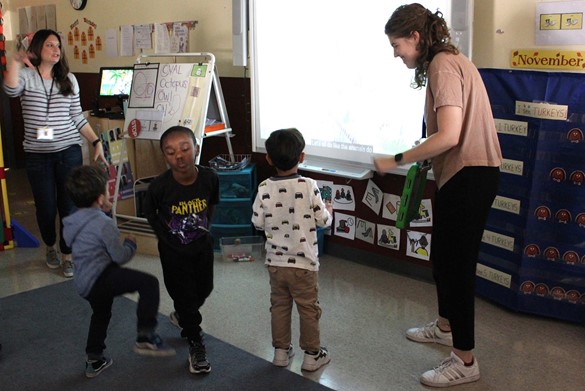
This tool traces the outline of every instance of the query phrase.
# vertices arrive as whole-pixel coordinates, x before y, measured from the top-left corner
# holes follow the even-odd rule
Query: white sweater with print
[[[319,267],[317,235],[317,227],[327,227],[331,225],[332,217],[326,208],[315,180],[296,174],[288,177],[272,177],[259,184],[256,198],[253,205],[252,222],[256,229],[265,231],[267,256],[264,264],[281,267],[292,267],[314,271],[318,271]]]

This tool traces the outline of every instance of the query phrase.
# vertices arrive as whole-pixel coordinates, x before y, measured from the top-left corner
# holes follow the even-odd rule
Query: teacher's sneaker
[[[64,276],[68,278],[72,278],[74,274],[73,262],[70,260],[64,260],[63,263],[63,272]]]
[[[97,360],[92,360],[86,359],[86,365],[85,374],[87,378],[93,378],[97,376],[107,368],[111,366],[113,362],[112,358],[103,357]]]
[[[322,346],[319,351],[315,352],[311,352],[305,351],[303,362],[301,368],[302,370],[311,371],[315,371],[325,365],[329,363],[331,359],[327,349]]]
[[[46,262],[47,266],[51,269],[56,269],[60,267],[61,265],[61,261],[56,250],[52,248],[51,249],[47,249],[46,256]]]
[[[447,387],[465,383],[469,383],[479,380],[480,374],[478,363],[475,357],[473,362],[470,366],[466,366],[462,360],[458,356],[451,352],[450,356],[444,360],[442,362],[439,366],[422,374],[420,380],[422,384],[433,387]]]
[[[426,325],[421,327],[408,329],[406,332],[406,337],[410,340],[418,342],[427,343],[436,343],[441,344],[447,346],[453,346],[452,336],[451,332],[444,332],[439,329],[438,324],[438,319]]]
[[[161,338],[158,334],[153,333],[149,336],[139,336],[136,341],[134,351],[139,354],[149,356],[163,357],[172,356],[176,354],[175,349],[166,344]]]
[[[290,357],[291,359],[294,355],[294,351],[292,345],[291,345],[286,349],[275,348],[274,353],[273,364],[276,366],[280,367],[284,367],[288,366],[290,362]]]

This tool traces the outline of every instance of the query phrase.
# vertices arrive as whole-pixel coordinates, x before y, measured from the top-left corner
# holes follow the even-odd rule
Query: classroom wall
[[[247,76],[245,67],[233,67],[232,62],[231,13],[232,5],[231,0],[197,0],[193,1],[171,0],[160,1],[144,0],[88,0],[88,4],[83,11],[74,11],[68,0],[4,0],[5,19],[5,33],[8,39],[9,53],[13,48],[13,36],[18,30],[18,8],[22,7],[55,4],[57,9],[57,28],[63,32],[68,32],[71,25],[78,19],[88,18],[97,25],[97,34],[103,34],[108,28],[116,28],[120,25],[192,20],[200,22],[191,34],[190,51],[208,51],[214,53],[216,57],[220,76],[242,77]],[[479,68],[509,68],[510,54],[513,49],[536,48],[534,25],[536,4],[542,0],[474,0],[473,42],[473,60]],[[73,61],[71,65],[73,72],[98,72],[99,66],[128,65],[134,63],[135,57],[108,58],[104,51],[97,54],[96,60],[84,65]],[[585,50],[585,45],[559,47],[565,50]]]
[[[3,0],[5,14],[4,18],[9,53],[14,49],[14,37],[18,31],[18,8],[32,6],[55,4],[57,16],[57,29],[66,35],[70,30],[70,26],[78,20],[83,24],[83,18],[87,18],[97,25],[96,33],[104,37],[106,29],[117,28],[122,25],[127,25],[196,20],[198,24],[190,35],[189,52],[212,52],[216,57],[219,72],[221,76],[243,77],[244,67],[232,67],[232,18],[231,14],[232,0],[167,0],[161,1],[145,0],[90,0],[83,11],[75,11],[71,6],[69,0]],[[96,53],[96,59],[85,64],[71,60],[72,53],[68,50],[67,54],[73,72],[97,73],[100,66],[132,65],[135,61],[136,56],[109,58],[104,51]]]
[[[557,49],[573,51],[585,50],[585,45],[569,45],[549,47],[537,46],[535,42],[535,20],[537,3],[546,2],[559,2],[565,0],[474,0],[473,61],[478,68],[510,68],[510,53],[516,49],[529,49],[533,48],[546,49]]]

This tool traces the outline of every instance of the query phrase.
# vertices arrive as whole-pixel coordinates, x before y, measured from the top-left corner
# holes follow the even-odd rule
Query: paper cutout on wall
[[[333,185],[333,192],[332,196],[333,208],[336,210],[346,210],[355,211],[355,205],[354,192],[352,187],[347,185]]]
[[[362,240],[368,243],[373,244],[376,237],[376,228],[374,223],[362,219],[356,218],[356,227],[355,238]]]
[[[383,201],[382,206],[382,217],[396,222],[397,217],[397,213],[399,208],[400,202],[400,195],[384,193]]]
[[[339,236],[348,239],[353,240],[355,235],[356,223],[354,216],[342,213],[335,212],[334,228],[333,229],[335,236]]]
[[[395,250],[400,250],[400,237],[401,233],[399,229],[394,226],[379,224],[377,226],[377,244],[380,246],[389,248]]]
[[[412,257],[428,261],[430,260],[431,246],[431,234],[422,232],[407,230],[407,238],[406,255]]]
[[[383,194],[379,187],[371,180],[369,180],[362,201],[365,204],[371,209],[373,210],[376,215],[378,215],[382,204],[383,198]]]
[[[415,227],[432,226],[432,204],[430,199],[423,199],[419,208],[417,215],[415,215],[413,219],[410,223],[410,226]]]

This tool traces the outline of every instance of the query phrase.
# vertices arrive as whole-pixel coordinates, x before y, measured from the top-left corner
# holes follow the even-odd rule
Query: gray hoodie
[[[63,233],[65,242],[72,248],[74,267],[74,280],[78,292],[83,298],[88,296],[95,282],[102,273],[112,262],[122,265],[130,261],[136,252],[136,245],[133,241],[126,239],[122,242],[120,238],[120,233],[113,220],[102,212],[99,208],[82,208],[63,219],[64,226]]]

